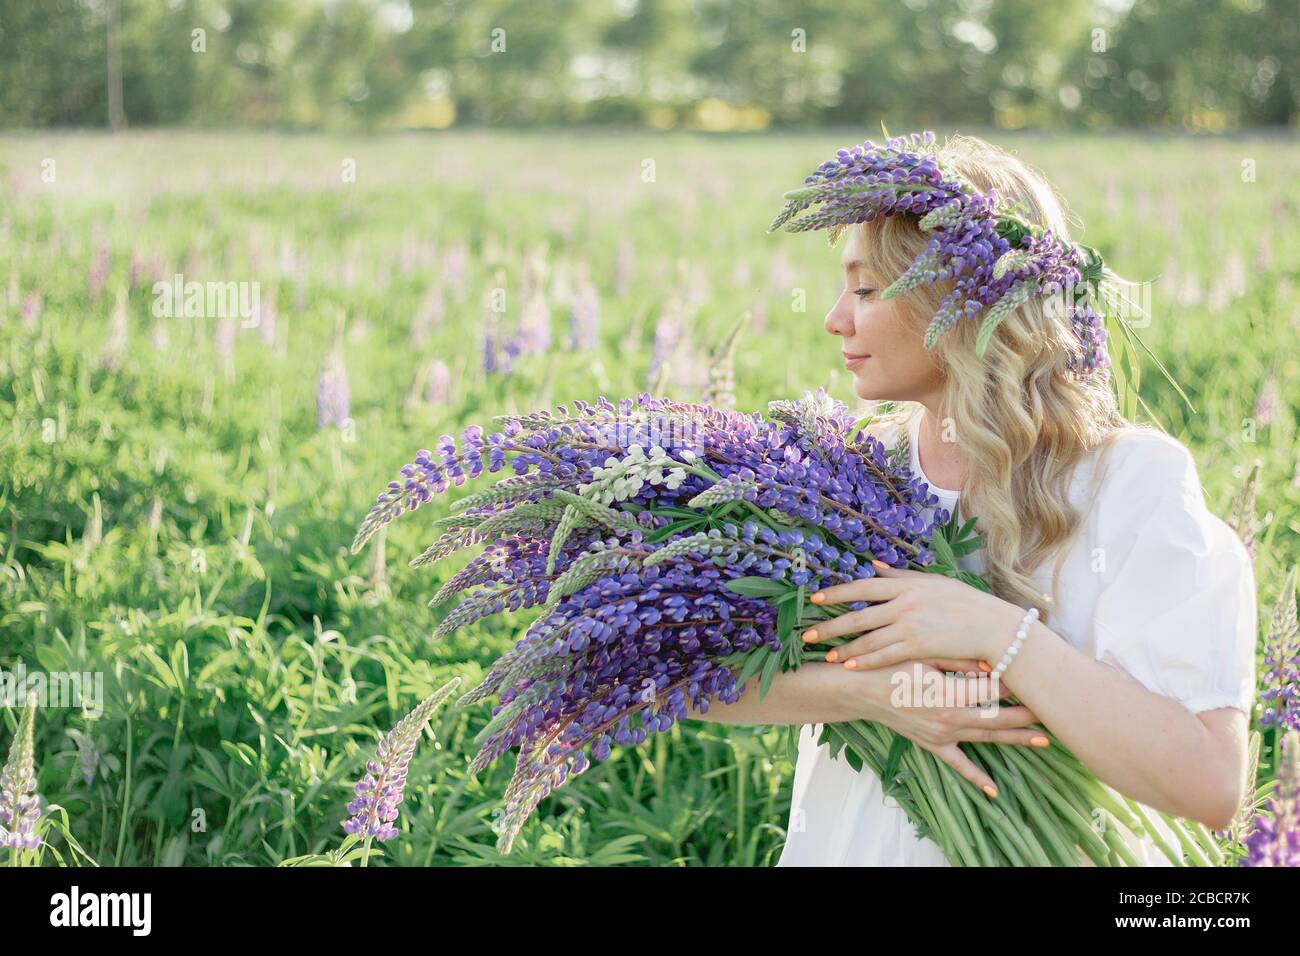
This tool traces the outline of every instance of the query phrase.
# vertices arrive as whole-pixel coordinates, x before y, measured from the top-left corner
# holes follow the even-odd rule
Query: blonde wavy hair
[[[1048,621],[1068,543],[1080,529],[1084,515],[1071,506],[1068,494],[1076,466],[1090,451],[1099,450],[1094,495],[1115,437],[1123,429],[1135,427],[1121,415],[1107,376],[1098,374],[1079,381],[1066,370],[1066,348],[1075,340],[1068,314],[1037,297],[1016,309],[996,328],[982,359],[974,354],[979,320],[960,321],[938,338],[930,353],[945,381],[941,425],[949,420],[970,465],[958,500],[962,517],[977,516],[977,528],[985,535],[985,579],[995,594],[1021,607],[1037,606]],[[937,151],[938,161],[983,191],[996,189],[1000,198],[1018,200],[1031,220],[1070,242],[1068,208],[1045,176],[1013,155],[975,136],[950,136]],[[902,274],[931,239],[912,214],[896,214],[859,224],[865,259],[886,285]],[[905,317],[923,332],[953,281],[924,284],[895,299]],[[1051,595],[1043,595],[1030,575],[1056,551]],[[921,408],[913,403],[901,402],[898,409],[875,421],[907,423]]]

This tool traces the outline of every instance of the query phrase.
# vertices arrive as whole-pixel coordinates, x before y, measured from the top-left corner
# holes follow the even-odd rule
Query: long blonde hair
[[[1107,377],[1100,374],[1078,381],[1065,369],[1066,349],[1073,337],[1069,316],[1039,297],[1019,306],[997,328],[982,359],[974,353],[979,320],[960,320],[940,337],[930,351],[945,382],[940,426],[950,421],[969,463],[959,502],[963,517],[974,515],[986,542],[984,577],[996,595],[1023,607],[1037,606],[1047,621],[1068,543],[1078,531],[1085,515],[1070,506],[1069,489],[1076,466],[1090,451],[1105,453],[1118,431],[1131,426],[1120,412]],[[960,135],[948,138],[936,152],[941,165],[958,173],[984,192],[995,188],[1000,198],[1020,201],[1030,219],[1069,242],[1066,205],[1044,176],[1011,154],[976,137]],[[912,214],[896,214],[859,225],[866,260],[884,283],[897,279],[931,239]],[[904,315],[922,331],[953,284],[948,280],[922,285],[896,299]],[[1057,552],[1051,595],[1042,594],[1031,575],[1053,552]],[[906,422],[920,407],[901,402],[896,418]],[[1099,460],[1094,495],[1103,469]]]

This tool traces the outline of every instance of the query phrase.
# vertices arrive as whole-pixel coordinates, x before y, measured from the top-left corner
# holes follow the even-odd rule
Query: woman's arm
[[[691,716],[702,720],[734,725],[822,723],[848,721],[864,718],[869,710],[870,688],[876,681],[857,679],[864,675],[848,674],[833,665],[814,661],[805,663],[794,670],[777,673],[765,696],[760,700],[758,675],[752,677],[739,700],[729,705],[717,700],[710,703],[707,712],[691,709]]]
[[[752,677],[740,699],[731,705],[712,701],[706,713],[691,708],[691,717],[723,724],[802,724],[866,720],[882,723],[932,753],[992,797],[998,792],[992,779],[959,748],[959,742],[989,742],[1027,746],[1048,746],[1050,741],[1035,726],[1040,720],[1027,706],[1002,706],[995,712],[974,705],[992,701],[987,681],[975,685],[959,675],[943,675],[939,668],[911,661],[907,666],[855,671],[821,661],[810,661],[791,671],[779,672],[760,701],[758,676]],[[894,701],[900,673],[903,680],[943,678],[944,706],[898,706]],[[945,669],[974,672],[974,661],[940,660]]]
[[[1215,830],[1228,827],[1244,798],[1247,770],[1247,715],[1234,708],[1220,708],[1195,714],[1175,699],[1152,692],[1125,673],[1080,652],[1044,624],[1036,622],[1004,676],[1017,695],[1067,747],[1104,782],[1129,797],[1156,809],[1201,822]]]

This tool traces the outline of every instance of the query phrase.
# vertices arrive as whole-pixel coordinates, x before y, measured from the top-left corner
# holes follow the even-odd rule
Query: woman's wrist
[[[893,684],[886,679],[882,679],[882,675],[892,675],[894,668],[854,670],[836,664],[826,665],[835,671],[835,706],[843,715],[842,720],[865,720],[873,722],[883,722],[891,707],[889,699]]]
[[[996,666],[1016,640],[1018,629],[1024,624],[1031,628],[1028,639],[1032,639],[1033,635],[1032,627],[1038,623],[1036,619],[1026,621],[1028,609],[1003,601],[995,620],[991,627],[985,633],[983,660],[991,666]]]

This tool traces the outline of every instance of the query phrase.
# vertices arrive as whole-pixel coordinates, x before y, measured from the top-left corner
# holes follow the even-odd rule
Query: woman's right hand
[[[996,783],[958,747],[959,742],[983,742],[1045,747],[1049,742],[1035,714],[1023,705],[983,708],[978,706],[1012,694],[1003,683],[994,695],[989,681],[948,673],[925,662],[911,661],[898,665],[862,671],[846,671],[845,680],[858,679],[849,690],[862,703],[862,718],[882,723],[932,753],[993,798],[997,793]],[[938,705],[938,683],[941,679],[943,688],[942,705]],[[961,669],[961,662],[940,662]]]

